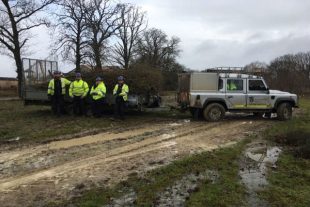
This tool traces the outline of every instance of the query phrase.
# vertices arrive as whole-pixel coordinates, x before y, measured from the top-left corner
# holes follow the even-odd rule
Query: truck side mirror
[[[270,94],[270,89],[268,87],[266,88],[267,94]]]

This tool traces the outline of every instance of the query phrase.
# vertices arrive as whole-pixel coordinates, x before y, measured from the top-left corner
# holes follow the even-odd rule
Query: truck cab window
[[[223,79],[219,79],[218,88],[218,90],[222,90],[224,88]]]
[[[267,89],[263,81],[261,80],[249,80],[249,90],[252,91],[263,91],[267,90]]]
[[[228,79],[227,82],[227,90],[230,91],[243,91],[243,80],[241,79]]]

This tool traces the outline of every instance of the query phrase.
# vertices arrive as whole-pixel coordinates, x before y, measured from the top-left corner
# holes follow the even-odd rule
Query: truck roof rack
[[[203,71],[205,72],[209,72],[224,73],[235,73],[240,74],[244,72],[244,67],[216,67],[214,68],[208,68],[205,70]]]

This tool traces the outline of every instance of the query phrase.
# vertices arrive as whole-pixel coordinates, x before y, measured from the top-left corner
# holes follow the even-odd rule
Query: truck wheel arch
[[[277,99],[276,103],[275,101],[274,109],[276,109],[283,103],[288,103],[293,107],[297,106],[296,105],[295,101],[291,99],[280,98],[278,99]]]
[[[226,104],[224,99],[210,98],[211,99],[207,99],[204,103],[203,105],[203,109],[207,107],[209,104],[216,103],[220,104],[224,107],[227,112],[228,108]]]

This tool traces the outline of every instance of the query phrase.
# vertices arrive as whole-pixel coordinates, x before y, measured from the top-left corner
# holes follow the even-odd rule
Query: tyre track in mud
[[[91,165],[99,164],[97,162],[102,162],[111,161],[107,158],[115,159],[118,158],[122,158],[125,156],[131,156],[131,152],[136,151],[138,152],[132,154],[134,155],[149,151],[148,147],[149,148],[156,150],[157,148],[156,144],[166,141],[166,142],[176,138],[180,136],[185,136],[198,130],[210,128],[204,124],[195,126],[182,127],[178,133],[170,135],[164,134],[154,137],[153,136],[140,142],[134,143],[126,146],[113,149],[102,154],[71,162],[60,165],[53,168],[41,171],[36,172],[29,175],[19,177],[15,178],[15,177],[7,179],[0,180],[0,191],[1,191],[21,185],[27,184],[37,180],[50,177],[54,175],[61,174],[65,174],[63,170],[72,171],[76,171],[79,169],[85,168]],[[216,127],[217,124],[212,124],[211,127]],[[189,127],[192,130],[188,130]]]
[[[13,194],[16,196],[27,193],[25,189],[29,188],[32,197],[39,193],[40,189],[49,189],[48,192],[62,192],[63,198],[67,198],[68,194],[76,184],[92,177],[92,180],[98,181],[103,179],[102,172],[106,172],[106,176],[116,174],[114,182],[128,175],[131,171],[125,172],[127,168],[139,171],[144,170],[144,168],[150,167],[148,162],[155,162],[161,159],[169,161],[188,154],[194,152],[213,149],[230,145],[238,141],[244,137],[244,132],[249,132],[257,128],[262,125],[263,121],[258,121],[251,125],[247,125],[244,121],[225,121],[217,123],[208,123],[202,122],[161,124],[152,126],[148,125],[143,126],[139,129],[128,130],[109,137],[104,140],[98,139],[95,143],[94,140],[84,143],[82,138],[55,142],[49,144],[49,146],[54,146],[53,151],[61,150],[63,145],[66,151],[76,147],[81,147],[80,151],[87,150],[94,145],[103,145],[108,141],[112,141],[121,142],[125,140],[133,140],[133,143],[129,143],[106,151],[98,150],[96,156],[82,157],[77,157],[75,160],[63,163],[44,169],[38,169],[34,172],[28,173],[27,174],[0,179],[0,201],[4,202],[11,199]],[[31,153],[25,153],[23,156],[27,155],[31,157]],[[25,200],[19,200],[19,204],[25,202]],[[74,140],[79,140],[81,145],[79,145]],[[54,198],[43,198],[47,201]],[[46,149],[46,145],[44,145],[39,147]],[[102,133],[101,136],[105,135],[108,133]],[[24,190],[20,190],[22,185]],[[134,139],[141,136],[138,140]],[[29,196],[29,202],[32,202]],[[99,134],[93,136],[100,136]],[[128,131],[132,132],[131,135]]]
[[[171,130],[177,130],[182,127],[182,130],[188,130],[187,127],[194,128],[205,125],[200,123],[191,124],[190,126],[185,126],[179,123],[180,124],[169,124],[166,126],[162,127],[162,125],[145,126],[142,128],[129,130],[119,133],[105,133],[73,139],[54,142],[27,150],[20,152],[18,150],[8,153],[3,153],[2,158],[0,155],[0,163],[4,164],[7,163],[6,167],[9,168],[13,166],[15,168],[20,167],[21,172],[6,172],[6,174],[0,174],[0,180],[10,176],[10,174],[17,174],[18,176],[40,170],[39,167],[43,168],[54,167],[63,163],[72,161],[78,159],[90,158],[105,151],[109,151],[115,147],[120,147],[131,144],[158,136]],[[54,159],[61,158],[61,160],[55,160],[55,163],[50,164],[48,163],[39,163],[43,166],[29,166],[29,161],[38,159],[45,160],[42,158],[50,156],[52,154]],[[27,168],[32,167],[29,170],[25,169],[25,164]]]
[[[152,131],[152,128],[156,129],[156,127],[150,125],[146,128],[131,128],[126,131],[122,132],[107,132],[76,138],[64,140],[57,141],[53,141],[47,144],[34,147],[30,149],[25,149],[21,150],[19,149],[8,152],[4,152],[0,153],[0,162],[13,160],[17,158],[23,157],[28,155],[31,156],[38,154],[45,150],[61,149],[65,149],[77,146],[92,144],[99,142],[107,141],[109,140],[126,138],[131,135],[132,136],[133,136],[150,131]],[[105,138],[105,136],[107,137],[109,138]]]

